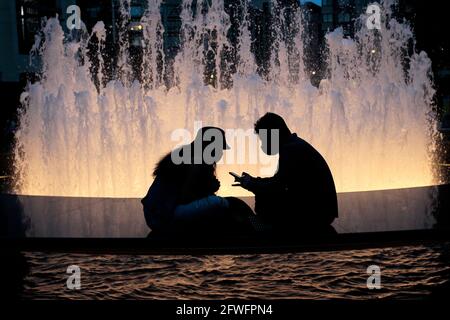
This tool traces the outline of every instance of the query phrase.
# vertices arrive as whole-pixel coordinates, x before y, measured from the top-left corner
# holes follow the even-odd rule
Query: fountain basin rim
[[[44,195],[36,194],[27,194],[11,193],[5,192],[7,193],[0,193],[2,195],[10,196],[27,197],[38,197],[42,198],[46,197],[51,198],[70,198],[77,199],[75,198],[90,199],[118,199],[116,200],[125,199],[142,199],[145,195],[145,194],[141,197],[123,197],[101,196],[70,196],[50,195],[42,194]],[[427,188],[445,186],[447,185],[450,186],[450,183],[442,183],[440,184],[420,185],[416,186],[395,188],[377,189],[359,190],[353,191],[337,192],[337,194],[343,194],[341,195],[347,194],[368,193],[372,192],[389,191],[399,190]],[[254,196],[234,196],[240,198],[254,198]]]

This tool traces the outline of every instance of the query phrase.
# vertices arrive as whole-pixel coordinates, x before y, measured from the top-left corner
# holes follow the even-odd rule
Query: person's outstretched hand
[[[253,179],[254,179],[252,176],[245,172],[242,172],[241,177],[239,178],[235,178],[235,182],[237,182],[237,184],[233,184],[233,186],[240,186],[248,190],[250,186]]]

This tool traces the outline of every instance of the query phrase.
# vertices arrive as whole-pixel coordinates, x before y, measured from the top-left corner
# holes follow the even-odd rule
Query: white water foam
[[[409,187],[433,184],[430,155],[433,147],[431,109],[434,92],[430,72],[431,62],[424,52],[408,54],[408,47],[414,40],[410,26],[393,19],[389,10],[391,1],[384,3],[383,27],[381,31],[368,30],[362,22],[353,39],[345,38],[341,28],[327,34],[329,75],[317,88],[312,85],[303,63],[304,31],[301,10],[292,8],[293,20],[288,22],[275,3],[272,7],[274,14],[273,28],[277,36],[273,42],[268,75],[258,76],[247,19],[243,19],[239,29],[238,60],[231,85],[224,80],[229,68],[218,53],[225,52],[230,46],[227,36],[230,20],[224,9],[223,1],[213,1],[208,10],[193,16],[191,0],[183,0],[181,35],[182,45],[172,66],[174,86],[166,87],[157,59],[164,59],[162,25],[159,8],[162,0],[149,0],[149,9],[142,19],[144,48],[142,71],[146,76],[140,82],[134,79],[127,45],[121,45],[117,74],[113,80],[106,82],[105,65],[101,53],[104,45],[105,31],[103,23],[98,23],[92,32],[101,40],[95,54],[87,53],[87,39],[68,41],[57,19],[49,19],[42,33],[44,41],[35,48],[42,61],[42,76],[40,80],[29,84],[22,96],[24,108],[16,138],[16,192],[21,194],[42,195],[104,197],[143,197],[152,179],[152,170],[159,158],[173,148],[176,142],[170,140],[171,131],[181,128],[192,130],[195,121],[232,129],[251,129],[256,119],[268,111],[276,112],[284,117],[292,130],[311,143],[323,154],[330,166],[339,192]],[[218,175],[222,183],[221,194],[243,195],[240,188],[227,187],[233,182],[227,171],[258,173],[261,166],[245,164],[227,164],[234,157],[232,151],[225,153],[224,164],[218,166]],[[204,84],[205,50],[212,53],[215,73],[212,77],[215,86]],[[96,75],[92,72],[90,56],[98,57]],[[102,83],[98,91],[94,79],[100,79]],[[127,31],[124,26],[119,35],[124,36]],[[213,34],[216,40],[206,41]],[[237,143],[229,140],[232,147]]]

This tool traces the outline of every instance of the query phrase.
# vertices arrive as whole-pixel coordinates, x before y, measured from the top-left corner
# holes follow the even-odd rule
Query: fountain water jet
[[[433,184],[430,155],[433,120],[430,115],[434,92],[430,74],[431,62],[424,52],[407,54],[409,46],[414,39],[410,27],[393,19],[390,12],[391,1],[384,1],[385,24],[380,32],[368,30],[362,22],[353,39],[345,38],[341,28],[327,34],[329,76],[316,88],[310,84],[303,62],[303,45],[306,35],[302,33],[302,15],[299,9],[291,8],[289,14],[274,1],[272,6],[275,39],[272,44],[268,72],[260,76],[252,49],[248,16],[245,9],[239,29],[235,68],[231,68],[226,59],[231,47],[227,34],[231,22],[224,9],[223,1],[200,1],[182,0],[181,50],[170,64],[163,51],[163,26],[159,13],[160,0],[149,0],[148,10],[142,19],[144,50],[141,70],[145,76],[140,82],[134,78],[126,42],[126,24],[122,24],[118,71],[113,80],[106,81],[102,51],[106,32],[102,23],[97,24],[92,33],[99,39],[98,52],[88,52],[88,40],[68,41],[57,19],[49,19],[35,48],[42,62],[42,76],[39,81],[29,83],[22,97],[23,108],[19,129],[16,134],[16,192],[20,194],[99,197],[142,197],[152,180],[152,168],[159,158],[176,145],[170,138],[172,130],[180,128],[193,129],[195,121],[226,128],[251,129],[255,120],[269,110],[283,115],[294,131],[318,148],[331,166],[338,192],[422,186]],[[228,171],[259,173],[258,165],[227,164],[226,158],[218,173],[222,183],[221,194],[243,194],[241,190],[232,188]],[[161,73],[173,69],[172,80],[174,86],[166,87]],[[212,71],[212,85],[205,85],[204,75]],[[96,74],[92,70],[92,56],[98,56]],[[129,9],[124,0],[121,7],[125,18]]]

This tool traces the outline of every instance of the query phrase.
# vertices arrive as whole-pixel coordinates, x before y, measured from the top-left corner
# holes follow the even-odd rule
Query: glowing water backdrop
[[[143,197],[152,179],[152,171],[159,158],[180,142],[170,139],[174,129],[185,128],[194,133],[195,121],[230,129],[251,130],[256,119],[268,111],[276,112],[284,117],[292,130],[311,143],[324,155],[332,170],[338,192],[422,186],[434,183],[430,159],[433,148],[433,120],[430,115],[434,92],[430,75],[431,62],[425,53],[410,51],[415,39],[410,26],[391,17],[390,2],[384,3],[382,30],[368,30],[363,16],[355,24],[357,29],[354,38],[345,38],[341,28],[326,34],[328,56],[326,77],[317,88],[309,80],[311,70],[305,70],[304,59],[306,34],[301,9],[290,8],[290,16],[274,1],[271,7],[274,39],[270,44],[270,60],[264,76],[259,74],[253,50],[247,10],[248,4],[243,1],[244,12],[237,35],[238,39],[233,64],[226,58],[231,46],[227,33],[231,23],[222,1],[198,1],[194,7],[191,0],[183,0],[181,16],[181,47],[172,63],[168,63],[163,50],[163,26],[160,13],[161,0],[149,0],[148,8],[142,20],[143,61],[139,66],[142,76],[140,81],[133,78],[132,56],[127,42],[129,10],[129,0],[121,3],[123,22],[118,35],[121,44],[116,74],[112,80],[106,77],[107,64],[103,59],[106,31],[103,22],[98,22],[91,33],[70,41],[56,18],[49,19],[33,50],[43,63],[40,80],[28,85],[21,97],[24,108],[21,114],[16,147],[16,192],[20,194],[116,197]],[[260,152],[256,153],[257,163],[250,163],[249,158],[254,157],[256,150],[248,143],[246,160],[240,162],[235,159],[235,150],[227,151],[223,163],[218,166],[218,175],[222,182],[221,194],[242,194],[241,188],[227,187],[233,182],[227,171],[261,173],[261,163],[269,163]],[[91,36],[99,39],[95,49],[87,47]],[[163,74],[172,74],[170,87]],[[237,145],[236,138],[228,142],[232,147]],[[205,84],[205,74],[210,74],[210,82]],[[203,4],[209,9],[200,10]]]

